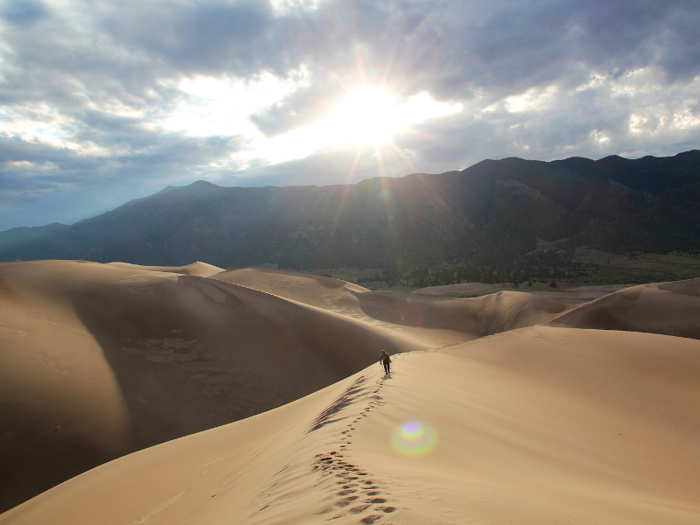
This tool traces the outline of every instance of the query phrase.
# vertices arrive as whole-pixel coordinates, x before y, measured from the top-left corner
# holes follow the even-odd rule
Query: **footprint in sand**
[[[60,374],[64,375],[69,374],[74,370],[70,366],[64,367],[60,366],[61,364],[59,360],[50,356],[44,352],[39,352],[41,353],[36,353],[32,356],[36,359],[43,365],[53,369]]]
[[[320,469],[322,479],[332,474],[336,479],[335,486],[341,489],[325,497],[322,501],[332,502],[332,507],[324,507],[315,514],[329,514],[333,508],[344,510],[340,513],[325,520],[332,521],[340,519],[344,516],[361,514],[371,508],[371,513],[360,519],[359,524],[371,524],[380,520],[385,516],[399,510],[395,507],[384,505],[388,499],[381,497],[380,486],[371,479],[366,479],[370,474],[357,466],[344,460],[342,455],[347,453],[352,431],[356,430],[356,424],[364,417],[368,417],[369,411],[385,404],[377,394],[380,390],[375,390],[374,401],[370,401],[367,406],[348,423],[345,429],[336,434],[336,439],[340,438],[340,445],[338,449],[324,454],[316,454],[313,470]],[[360,505],[351,506],[353,502]],[[366,498],[358,501],[362,497]]]
[[[341,508],[349,505],[359,497],[355,496],[351,496],[346,498],[345,498],[335,503],[336,508],[337,507],[341,507]]]
[[[25,336],[29,335],[28,332],[22,331],[24,330],[13,329],[6,327],[0,327],[0,330],[6,333],[12,334],[15,335]]]

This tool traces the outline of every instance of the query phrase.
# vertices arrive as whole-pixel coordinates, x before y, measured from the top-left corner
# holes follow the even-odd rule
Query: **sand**
[[[225,271],[221,268],[205,263],[197,261],[197,262],[184,266],[180,267],[148,266],[142,266],[129,263],[117,262],[109,263],[108,266],[121,269],[144,271],[155,271],[203,277],[209,277]]]
[[[298,523],[457,524],[469,523],[574,524],[695,524],[700,522],[700,341],[696,341],[698,280],[629,288],[578,307],[523,292],[506,292],[473,299],[418,298],[370,291],[341,281],[258,269],[211,273],[208,278],[170,271],[88,263],[47,261],[0,264],[1,358],[3,415],[3,461],[14,456],[12,479],[3,485],[3,495],[19,484],[17,469],[39,454],[46,466],[63,446],[68,463],[90,447],[98,451],[95,464],[153,442],[162,443],[96,466],[0,515],[0,524],[84,523],[125,524],[294,524]],[[398,428],[414,420],[435,431],[436,443],[417,456],[405,455],[415,449],[391,446]],[[376,359],[382,347],[394,352],[391,377],[385,377]],[[190,435],[176,439],[150,421],[165,422]],[[248,395],[238,405],[257,414],[243,419],[232,410],[237,394]],[[204,372],[198,363],[225,363],[227,374]],[[265,363],[265,371],[248,369],[236,357]],[[239,421],[213,428],[221,414]],[[21,483],[38,488],[30,471]],[[254,382],[239,382],[248,374],[256,374]],[[275,385],[277,398],[263,397]],[[195,433],[197,425],[211,429]]]
[[[700,339],[700,278],[670,283],[658,283],[635,286],[612,293],[592,302],[582,305],[551,322],[552,326],[568,326],[580,328],[593,328],[615,330],[623,330],[664,334],[690,338]]]
[[[517,523],[696,524],[700,516],[700,472],[697,455],[699,418],[700,341],[660,335],[534,326],[435,351],[396,356],[392,377],[383,378],[377,364],[321,391],[267,413],[129,455],[77,477],[1,516],[1,524],[58,523],[86,524],[189,523],[228,524],[251,523],[394,523],[419,524],[470,523]],[[437,432],[436,448],[421,457],[407,457],[392,448],[392,434],[399,425],[416,419],[432,426]]]
[[[419,295],[440,296],[445,295],[471,293],[494,288],[498,285],[493,284],[477,283],[459,283],[454,284],[426,287],[413,291],[412,294]]]
[[[0,477],[0,504],[4,510],[85,470],[127,453],[256,414],[283,405],[344,378],[374,362],[382,348],[392,353],[429,347],[402,337],[390,337],[374,326],[362,324],[350,318],[237,285],[178,273],[65,261],[0,263],[0,405],[2,409],[0,461],[6,474]]]
[[[534,296],[521,292],[502,292],[485,297],[456,299],[429,297],[385,291],[373,292],[360,286],[333,278],[262,268],[250,268],[217,274],[214,279],[238,284],[281,297],[307,304],[352,318],[370,326],[375,326],[394,337],[406,338],[432,348],[453,344],[504,331],[540,323],[556,318],[570,308],[556,300]]]
[[[592,301],[614,292],[634,286],[630,284],[618,284],[614,285],[600,285],[582,286],[565,289],[553,289],[549,291],[531,291],[528,287],[523,287],[523,290],[531,294],[552,299],[567,305],[578,305]],[[493,284],[475,283],[462,283],[429,287],[410,292],[414,295],[425,295],[438,297],[477,292],[496,288],[500,285]]]
[[[593,301],[612,293],[635,286],[631,284],[621,284],[617,285],[595,285],[570,288],[564,290],[560,289],[556,291],[541,291],[529,292],[537,295],[553,299],[568,305],[578,305]]]

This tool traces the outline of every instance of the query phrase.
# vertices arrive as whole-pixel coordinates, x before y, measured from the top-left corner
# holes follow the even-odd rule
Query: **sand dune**
[[[109,266],[121,269],[144,271],[155,271],[203,277],[209,277],[225,271],[223,269],[209,264],[197,261],[197,262],[184,266],[180,267],[148,266],[144,266],[128,263],[118,262],[108,263]]]
[[[215,279],[236,284],[263,291],[271,294],[347,315],[354,313],[357,308],[356,295],[369,292],[366,288],[355,284],[332,278],[289,271],[264,268],[247,268],[223,272],[216,275]]]
[[[700,341],[653,334],[543,327],[534,327],[504,333],[436,351],[397,355],[392,378],[381,378],[377,364],[327,388],[276,410],[126,456],[75,478],[0,516],[0,524],[70,523],[75,524],[278,524],[341,523],[414,524],[512,523],[529,524],[697,524],[700,520],[700,468],[697,455],[700,396]],[[435,429],[435,446],[417,447],[420,428],[411,421],[420,422],[428,438]]]
[[[595,301],[583,305],[565,314],[551,322],[552,326],[560,326],[614,330],[621,330],[656,333],[700,339],[700,278],[677,282],[648,284],[636,286],[612,293]]]
[[[270,269],[250,268],[217,274],[214,279],[235,283],[331,311],[383,329],[398,336],[409,335],[412,339],[433,347],[456,343],[504,331],[545,322],[565,312],[567,307],[558,301],[520,292],[502,292],[484,297],[458,299],[427,297],[384,291],[373,292],[354,284],[331,278]]]
[[[601,285],[581,286],[563,290],[559,289],[556,291],[535,291],[529,293],[553,299],[568,305],[578,305],[596,300],[611,293],[635,286],[631,284],[620,284],[616,285]]]
[[[0,480],[3,508],[7,508],[89,468],[134,450],[226,423],[277,407],[342,379],[375,361],[382,348],[394,352],[427,348],[424,344],[386,335],[376,328],[336,314],[226,282],[130,266],[58,261],[0,264],[0,347],[0,401],[2,409],[0,460],[5,473]]]
[[[183,523],[375,523],[698,523],[700,519],[700,477],[696,452],[700,427],[699,280],[632,287],[577,307],[542,296],[520,292],[502,292],[478,298],[450,299],[372,291],[335,279],[274,270],[249,269],[226,272],[201,262],[177,268],[61,261],[0,263],[0,449],[2,509],[56,486],[0,516],[0,523]],[[436,431],[437,446],[423,456],[409,457],[391,446],[399,425],[415,420]],[[382,378],[376,361],[381,348],[394,354],[394,375]],[[405,454],[421,428],[404,428]]]
[[[522,288],[528,293],[555,300],[568,305],[578,305],[598,299],[613,292],[634,286],[630,284],[619,284],[615,285],[600,285],[582,286],[570,288],[564,290],[560,289],[548,291],[532,291],[528,288]],[[421,288],[410,293],[417,295],[426,295],[438,297],[482,291],[492,288],[496,288],[500,285],[493,284],[475,283],[461,283]]]

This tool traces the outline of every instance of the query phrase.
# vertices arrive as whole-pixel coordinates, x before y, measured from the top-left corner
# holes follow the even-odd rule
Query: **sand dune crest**
[[[195,276],[209,277],[225,271],[225,270],[209,264],[198,261],[188,265],[180,267],[150,266],[143,266],[129,263],[117,262],[108,263],[108,266],[121,269],[131,269],[139,271],[154,271],[170,273],[176,273]]]
[[[612,293],[595,301],[582,305],[550,322],[551,326],[560,326],[645,332],[700,339],[700,278],[670,283],[661,283],[640,285]]]
[[[394,331],[398,335],[407,334],[431,346],[436,347],[452,344],[503,331],[545,322],[564,312],[567,307],[555,300],[521,292],[502,292],[485,297],[460,299],[431,297],[385,291],[371,291],[357,285],[331,278],[270,269],[252,268],[216,274],[215,279],[235,283],[331,311],[373,325]]]

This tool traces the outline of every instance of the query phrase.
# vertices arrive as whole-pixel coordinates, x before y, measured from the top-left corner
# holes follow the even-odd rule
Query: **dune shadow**
[[[204,278],[183,276],[146,283],[97,286],[80,294],[75,301],[76,310],[85,326],[97,341],[119,384],[128,409],[131,426],[130,449],[135,450],[235,421],[281,406],[341,380],[371,364],[383,347],[392,352],[401,351],[389,341],[351,321],[234,284]]]

